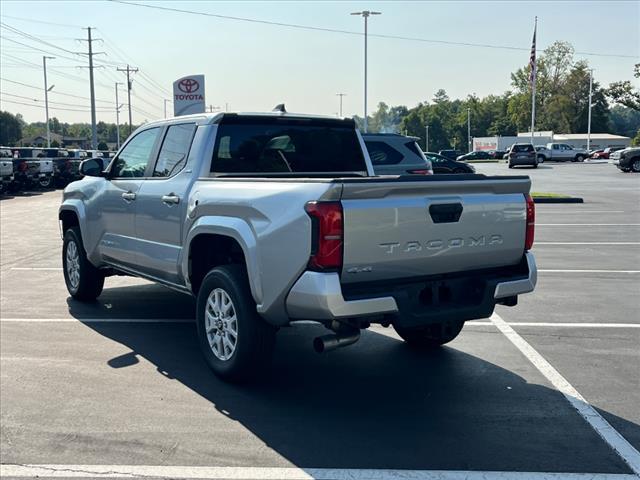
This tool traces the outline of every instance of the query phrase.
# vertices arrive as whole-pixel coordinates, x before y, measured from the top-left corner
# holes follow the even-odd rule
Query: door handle
[[[136,199],[136,193],[130,191],[128,192],[122,193],[122,195],[121,195],[124,200],[128,202],[132,201]]]
[[[161,198],[162,202],[166,204],[178,204],[180,200],[179,196],[178,196],[173,193],[168,194],[170,195],[163,195]]]

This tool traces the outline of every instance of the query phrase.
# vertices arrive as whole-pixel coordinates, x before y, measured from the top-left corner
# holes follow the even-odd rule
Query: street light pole
[[[342,118],[343,114],[343,97],[347,95],[344,93],[337,93],[336,96],[339,96],[339,117]]]
[[[429,150],[429,126],[427,125],[424,127],[426,128],[425,147],[425,152],[428,152]]]
[[[118,98],[118,85],[122,85],[122,83],[116,82],[115,83],[115,89],[116,111],[116,121],[117,131],[116,129],[117,137],[117,149],[121,148],[120,147],[120,127],[119,118],[120,106]]]
[[[467,124],[468,144],[468,152],[471,152],[471,144],[470,125],[470,109],[468,106],[467,110],[468,114]]]
[[[364,11],[356,12],[351,13],[351,15],[356,15],[364,17],[364,132],[367,133],[368,129],[367,104],[367,63],[368,47],[367,43],[368,27],[368,17],[372,15],[380,15],[382,12],[378,12],[365,10]]]
[[[164,118],[167,118],[167,102],[169,102],[169,100],[167,99],[163,99],[164,105]]]
[[[588,121],[587,144],[587,151],[590,151],[591,126],[592,100],[592,93],[593,73],[593,69],[590,69],[589,85],[588,114]]]
[[[49,90],[47,82],[47,76],[46,59],[53,59],[56,57],[44,56],[43,57],[44,82],[45,105],[46,121],[47,146],[49,149],[51,145],[50,138],[49,113],[48,106],[48,94]]]

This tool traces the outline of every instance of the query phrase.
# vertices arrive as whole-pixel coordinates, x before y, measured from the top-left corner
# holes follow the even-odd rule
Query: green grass
[[[533,192],[532,191],[531,196],[535,198],[571,198],[569,195],[561,194],[546,192]]]

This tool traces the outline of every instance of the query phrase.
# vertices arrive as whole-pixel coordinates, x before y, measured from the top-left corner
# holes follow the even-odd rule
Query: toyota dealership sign
[[[173,84],[173,92],[174,116],[178,116],[205,112],[205,84],[204,75],[191,75],[176,80]]]

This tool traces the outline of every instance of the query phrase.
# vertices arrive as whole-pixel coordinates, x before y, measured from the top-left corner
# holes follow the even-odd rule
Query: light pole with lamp
[[[367,45],[368,23],[368,17],[372,15],[379,15],[382,13],[368,10],[364,10],[359,12],[352,12],[351,15],[356,15],[364,17],[364,132],[367,133],[368,129],[367,106]]]
[[[49,148],[51,147],[50,136],[49,116],[48,103],[48,92],[52,90],[55,85],[48,87],[47,82],[47,74],[46,59],[53,59],[56,57],[47,56],[43,56],[44,83],[45,104],[46,124],[47,147]]]

